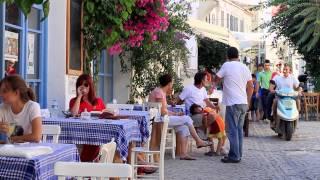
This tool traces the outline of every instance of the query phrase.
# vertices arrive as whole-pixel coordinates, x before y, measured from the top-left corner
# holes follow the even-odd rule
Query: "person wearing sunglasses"
[[[96,97],[95,89],[93,83],[92,77],[90,75],[84,74],[80,76],[79,76],[76,82],[76,88],[77,92],[76,97],[70,100],[69,107],[71,112],[73,116],[79,116],[82,112],[87,111],[89,112],[94,111],[101,111],[105,110],[105,106],[103,100],[100,98]],[[88,162],[92,162],[97,156],[99,152],[99,146],[87,145],[83,145],[83,148],[81,154],[81,161]]]

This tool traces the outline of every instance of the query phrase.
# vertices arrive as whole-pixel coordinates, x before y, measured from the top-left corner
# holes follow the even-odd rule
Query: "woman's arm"
[[[0,133],[8,133],[9,131],[9,127],[8,123],[4,122],[0,122]]]
[[[77,96],[76,99],[75,99],[73,104],[71,108],[70,106],[70,111],[73,116],[75,116],[79,114],[79,110],[82,96],[81,98],[81,96]]]
[[[21,136],[15,136],[11,137],[11,141],[14,142],[40,142],[42,138],[42,121],[40,117],[38,117],[32,120],[32,133],[30,134],[25,135]]]

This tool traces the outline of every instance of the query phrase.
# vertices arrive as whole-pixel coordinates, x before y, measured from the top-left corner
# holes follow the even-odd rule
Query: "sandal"
[[[199,148],[197,149],[210,146],[214,143],[206,141],[205,140],[205,144],[204,145],[200,145],[196,147]]]

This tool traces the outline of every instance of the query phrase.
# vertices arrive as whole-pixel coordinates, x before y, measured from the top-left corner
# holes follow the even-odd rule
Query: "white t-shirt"
[[[41,117],[41,113],[39,104],[33,101],[28,101],[24,106],[23,110],[20,113],[16,114],[13,113],[11,108],[9,105],[3,104],[0,105],[0,121],[5,122],[15,122],[16,124],[17,125],[22,127],[24,131],[24,135],[33,133],[32,132],[32,121],[33,119]]]
[[[248,81],[252,80],[252,78],[250,70],[243,64],[238,61],[231,61],[223,64],[223,65],[217,74],[218,77],[223,78],[223,96],[222,103],[227,106],[231,106],[237,104],[248,104],[246,89],[247,83]]]
[[[208,99],[208,95],[206,90],[203,86],[201,89],[197,88],[195,85],[192,85],[185,87],[182,92],[179,96],[179,98],[185,102],[186,108],[188,112],[192,104],[197,104],[203,107],[207,106],[206,105],[204,101],[206,99]]]
[[[299,82],[298,79],[291,75],[290,74],[287,78],[283,76],[276,76],[274,79],[274,80],[276,84],[277,90],[285,88],[292,88],[292,89],[297,87],[299,86]]]

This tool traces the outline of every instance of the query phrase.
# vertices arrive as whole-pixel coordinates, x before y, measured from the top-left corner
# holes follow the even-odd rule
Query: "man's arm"
[[[247,83],[246,87],[247,97],[248,104],[250,107],[250,103],[254,89],[253,87],[253,83],[252,80],[249,80]]]
[[[206,104],[206,106],[212,108],[212,109],[216,108],[214,104],[208,99],[205,99],[204,101]]]

